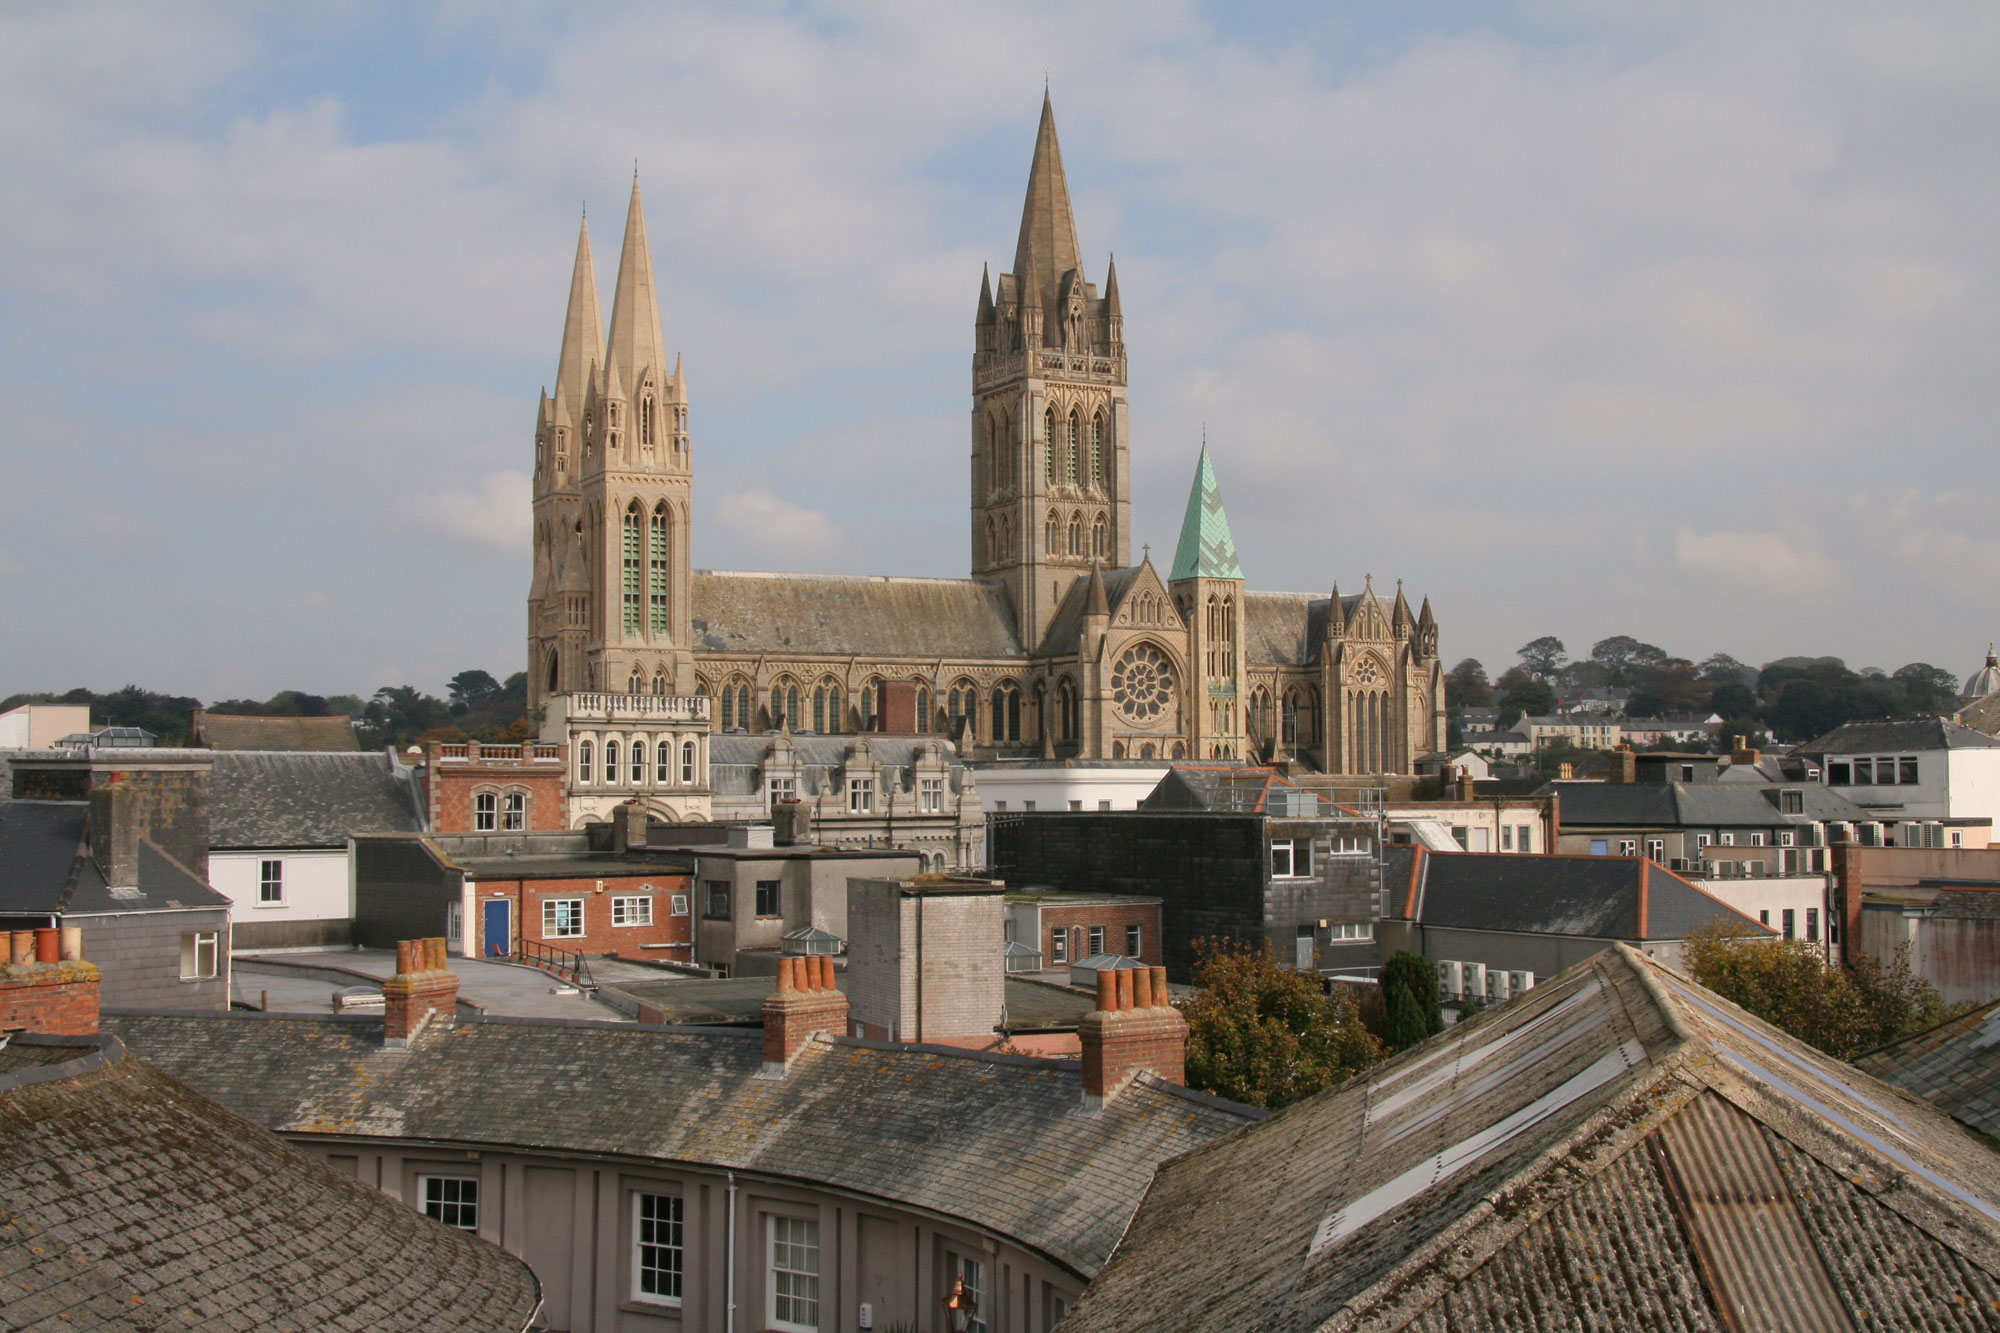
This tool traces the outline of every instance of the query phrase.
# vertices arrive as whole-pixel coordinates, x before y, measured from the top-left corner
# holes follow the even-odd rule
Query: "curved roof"
[[[1010,1237],[1087,1276],[1104,1263],[1159,1163],[1241,1126],[1260,1113],[1145,1077],[1086,1116],[1078,1065],[846,1039],[819,1039],[779,1078],[764,1078],[761,1036],[611,1023],[467,1020],[406,1052],[383,1051],[380,1019],[288,1016],[123,1015],[104,1022],[149,1057],[274,1131],[407,1138],[622,1156],[752,1172],[831,1186],[957,1217]],[[588,1088],[548,1115],[550,1087]]]
[[[2000,655],[1990,644],[1983,667],[1966,680],[1962,695],[1971,699],[1983,698],[2000,692]]]
[[[540,1305],[539,1285],[525,1264],[493,1245],[445,1226],[321,1164],[101,1037],[28,1037],[0,1049],[0,1264],[8,1288],[0,1323],[9,1328],[119,1329],[244,1328],[372,1333],[400,1330],[524,1330]]]

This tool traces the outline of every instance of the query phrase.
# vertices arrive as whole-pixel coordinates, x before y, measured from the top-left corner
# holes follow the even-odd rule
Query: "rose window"
[[[1111,677],[1112,695],[1119,710],[1128,719],[1141,725],[1158,722],[1171,706],[1173,699],[1172,669],[1164,654],[1152,645],[1142,644],[1129,649],[1114,666]]]

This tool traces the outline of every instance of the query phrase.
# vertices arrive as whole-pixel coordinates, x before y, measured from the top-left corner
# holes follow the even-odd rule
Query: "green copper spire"
[[[1243,577],[1214,473],[1204,442],[1188,503],[1169,581],[1197,578],[1239,579]]]

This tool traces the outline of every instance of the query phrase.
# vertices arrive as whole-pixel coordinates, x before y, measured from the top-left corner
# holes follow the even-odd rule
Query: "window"
[[[1874,785],[1875,780],[1874,763],[1873,759],[1862,759],[1858,758],[1851,761],[1853,773],[1853,785],[1863,786],[1868,785]]]
[[[1782,937],[1788,941],[1795,939],[1795,918],[1796,914],[1794,909],[1782,909]]]
[[[684,1266],[683,1231],[683,1200],[680,1196],[636,1193],[634,1198],[632,1298],[646,1304],[678,1305],[681,1301]]]
[[[214,979],[219,973],[219,931],[203,931],[180,935],[180,978],[184,980]]]
[[[1719,845],[1724,846],[1735,846],[1735,834],[1732,832],[1724,832],[1719,835],[1718,840]]]
[[[520,792],[505,793],[502,799],[502,828],[507,831],[521,831],[525,829],[526,823],[525,813],[527,804],[527,794]]]
[[[1748,838],[1748,845],[1758,847],[1766,846],[1766,841],[1764,833],[1760,831],[1751,833]]]
[[[1052,930],[1050,957],[1052,963],[1064,963],[1068,961],[1068,930],[1059,927]]]
[[[1367,941],[1373,939],[1373,922],[1337,922],[1330,925],[1328,939],[1333,942],[1352,941]]]
[[[1817,943],[1819,938],[1819,910],[1815,908],[1807,908],[1805,912],[1805,938],[1807,942]]]
[[[592,781],[592,769],[593,747],[592,742],[586,739],[579,743],[577,762],[578,782],[586,785]]]
[[[1844,761],[1830,761],[1827,766],[1827,784],[1833,786],[1851,785],[1851,765]]]
[[[1665,848],[1665,843],[1664,839],[1655,838],[1647,840],[1646,851],[1648,858],[1657,862],[1664,860]]]
[[[1331,855],[1367,855],[1372,852],[1373,844],[1372,838],[1367,832],[1349,832],[1333,835],[1329,840],[1329,850]]]
[[[1067,801],[1067,809],[1072,812],[1080,812],[1082,809],[1082,801],[1079,799],[1071,799]]]
[[[1513,850],[1513,826],[1503,824],[1501,828],[1501,851],[1506,852]]]
[[[986,1313],[987,1299],[983,1284],[983,1264],[978,1260],[954,1254],[950,1258],[950,1272],[947,1277],[946,1292],[950,1292],[955,1284],[961,1282],[974,1310],[965,1325],[965,1333],[988,1333],[989,1324],[980,1315]]]
[[[1305,877],[1311,875],[1311,843],[1309,839],[1296,839],[1274,840],[1271,845],[1271,874],[1273,878]]]
[[[819,1326],[819,1254],[817,1221],[802,1218],[770,1217],[770,1295],[769,1322],[773,1328],[791,1333],[815,1333]]]
[[[1517,850],[1523,853],[1531,853],[1533,849],[1533,825],[1527,825],[1518,827]]]
[[[848,808],[850,813],[863,814],[874,812],[874,780],[870,778],[851,778],[848,784]]]
[[[1113,808],[1111,799],[1100,799],[1097,805],[1097,809],[1102,812],[1108,812]]]
[[[1143,933],[1142,926],[1136,923],[1125,926],[1125,952],[1128,957],[1139,959],[1142,955]]]
[[[284,900],[283,861],[273,859],[260,861],[259,903],[269,905],[282,904]]]
[[[731,885],[726,881],[708,881],[707,886],[707,899],[705,916],[715,919],[728,919],[731,914]]]
[[[1620,856],[1630,857],[1637,855],[1637,839],[1621,839],[1620,844]]]
[[[622,558],[622,628],[626,637],[637,637],[641,630],[641,546],[640,515],[636,501],[623,517],[622,532],[623,541]]]
[[[1760,924],[1768,927],[1770,924],[1770,912],[1767,908],[1759,911]]]
[[[1698,833],[1696,836],[1696,845],[1697,849],[1704,849],[1710,846],[1711,842],[1711,838],[1709,834],[1705,833]]]
[[[1897,785],[1897,762],[1892,758],[1885,757],[1875,761],[1875,778],[1877,785]]]
[[[655,782],[661,785],[669,783],[672,776],[671,766],[672,748],[670,742],[655,745]],[[729,695],[725,690],[724,699],[728,701]]]
[[[694,741],[685,741],[681,748],[681,782],[686,785],[692,785],[696,780],[696,747]]]
[[[670,911],[672,916],[679,917],[687,917],[690,913],[690,895],[677,893],[670,896]]]
[[[474,1177],[419,1175],[418,1180],[422,1210],[426,1215],[449,1227],[469,1232],[478,1231],[478,1180]]]
[[[1590,854],[1594,856],[1609,856],[1609,841],[1605,839],[1591,839],[1590,844]]]
[[[1693,782],[1695,778],[1695,770],[1693,765],[1681,765],[1681,775],[1682,782]]]
[[[474,826],[476,832],[494,831],[497,826],[497,794],[490,792],[481,792],[474,795]]]
[[[919,785],[919,813],[937,814],[944,810],[944,794],[945,780],[941,778],[922,778]]]
[[[1045,413],[1044,429],[1044,476],[1046,485],[1053,486],[1056,481],[1056,458],[1057,444],[1056,421],[1054,410],[1051,406]]]
[[[1777,835],[1777,845],[1783,847],[1792,847],[1795,843],[1795,833],[1791,830],[1780,830]]]
[[[1088,928],[1088,956],[1093,957],[1100,956],[1105,953],[1105,928],[1101,925],[1095,925]]]
[[[774,918],[781,915],[781,882],[776,880],[758,880],[755,885],[755,916],[762,918]]]
[[[645,743],[635,740],[631,745],[630,766],[630,780],[633,785],[641,785],[645,782],[646,768],[646,761]]]
[[[669,576],[668,516],[663,502],[651,516],[648,573],[648,594],[650,629],[654,638],[663,639],[669,635],[668,595]]]
[[[796,799],[796,777],[773,777],[768,779],[767,784],[771,805]]]
[[[1899,782],[1904,785],[1913,785],[1919,782],[1918,758],[1914,757],[1903,757],[1897,761],[1900,771]]]
[[[1803,792],[1796,790],[1787,790],[1780,793],[1781,812],[1791,814],[1797,814],[1802,813],[1803,801]]]
[[[604,745],[604,781],[608,784],[617,784],[620,779],[620,748],[617,740],[607,740]]]
[[[544,900],[542,904],[542,933],[544,938],[568,938],[579,937],[584,934],[584,898],[556,898]]]
[[[612,897],[612,926],[617,927],[632,927],[649,926],[653,924],[653,898],[648,895]]]

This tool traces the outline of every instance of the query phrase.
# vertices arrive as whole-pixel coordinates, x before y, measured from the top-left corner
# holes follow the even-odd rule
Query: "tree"
[[[1503,727],[1510,727],[1524,714],[1541,716],[1554,712],[1556,701],[1552,687],[1546,682],[1530,675],[1524,670],[1517,667],[1504,674],[1496,686],[1503,691],[1499,721]]]
[[[1592,661],[1602,665],[1614,676],[1616,684],[1631,684],[1636,673],[1644,668],[1658,665],[1666,661],[1668,656],[1662,649],[1628,635],[1616,635],[1593,644],[1590,656]]]
[[[484,670],[473,669],[459,672],[448,683],[450,703],[457,712],[475,705],[500,692],[502,687],[498,681]]]
[[[1381,1058],[1381,1043],[1366,1029],[1345,990],[1326,995],[1315,975],[1285,967],[1267,942],[1254,947],[1233,941],[1197,941],[1196,983],[1202,990],[1181,1008],[1189,1027],[1185,1074],[1191,1087],[1264,1109],[1277,1109],[1329,1087]]]
[[[1692,664],[1680,659],[1668,659],[1637,668],[1633,676],[1633,691],[1627,702],[1627,714],[1636,717],[1661,717],[1683,715],[1693,712],[1711,695],[1713,689],[1700,683]]]
[[[1739,678],[1724,677],[1713,682],[1710,687],[1706,706],[1709,711],[1731,719],[1754,716],[1760,707],[1755,692]]]
[[[1443,1020],[1436,973],[1430,963],[1420,955],[1409,951],[1398,951],[1384,964],[1378,978],[1387,1014],[1384,1029],[1384,1040],[1390,1047],[1400,1050],[1419,1043],[1442,1030]]]
[[[1957,706],[1958,681],[1954,676],[1940,668],[1926,663],[1910,663],[1896,670],[1890,678],[1903,692],[1908,710],[1917,715],[1947,714],[1953,712]]]
[[[1446,698],[1451,709],[1491,706],[1493,698],[1492,688],[1482,663],[1476,659],[1466,658],[1453,667],[1446,677]]]
[[[1518,651],[1521,665],[1538,679],[1548,680],[1560,669],[1566,659],[1566,649],[1561,640],[1554,636],[1541,636],[1522,646]]]
[[[1723,921],[1688,938],[1688,962],[1695,981],[1802,1041],[1843,1060],[1933,1026],[1953,1015],[1935,989],[1910,970],[1906,944],[1886,969],[1870,953],[1856,952],[1845,971],[1828,963],[1818,944],[1749,935]]]

